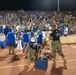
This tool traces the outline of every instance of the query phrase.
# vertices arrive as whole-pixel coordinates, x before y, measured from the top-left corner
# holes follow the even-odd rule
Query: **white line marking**
[[[6,68],[10,68],[21,67],[25,66],[26,64],[22,65],[18,65],[8,66],[0,67],[0,69]]]
[[[73,53],[69,52],[71,53],[67,52],[69,53],[63,53],[67,55],[70,54],[76,54],[76,52],[71,52]]]
[[[26,66],[28,64],[24,64],[22,65],[18,65],[8,66],[0,67],[0,69],[11,68],[22,67]],[[67,60],[65,61],[71,62],[75,62],[76,60],[76,59],[72,59],[74,60]],[[30,66],[33,66],[35,64],[30,64]],[[51,61],[49,62],[47,63],[54,63]],[[55,61],[58,62],[64,62],[62,61]]]
[[[71,52],[73,53],[69,52],[71,53],[67,52],[69,53],[62,52],[66,55],[70,54],[73,55],[71,54],[76,54],[76,52]]]
[[[72,48],[76,48],[75,46],[64,45]]]
[[[65,61],[71,62],[75,62],[76,60],[76,59],[72,59],[74,60],[67,60]],[[64,62],[62,61],[55,61],[58,62]],[[47,62],[50,63],[54,63],[52,62]]]
[[[70,46],[68,47],[76,48],[75,46]]]

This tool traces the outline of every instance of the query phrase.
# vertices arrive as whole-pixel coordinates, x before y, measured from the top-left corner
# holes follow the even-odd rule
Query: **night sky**
[[[0,10],[17,10],[21,9],[30,10],[49,10],[53,11],[53,10],[57,11],[57,0],[0,0]],[[76,10],[76,0],[60,0],[60,10],[63,11],[71,10],[74,11]]]

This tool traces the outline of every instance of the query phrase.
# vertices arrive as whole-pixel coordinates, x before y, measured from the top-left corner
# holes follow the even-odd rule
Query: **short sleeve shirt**
[[[29,34],[28,33],[24,33],[23,36],[23,41],[25,42],[29,42],[30,41],[29,36]]]
[[[57,41],[60,40],[60,33],[58,29],[53,30],[55,31],[51,31],[53,32],[49,35],[52,37],[53,37],[53,41]]]
[[[7,35],[8,41],[11,42],[15,42],[15,37],[13,32],[9,32]]]

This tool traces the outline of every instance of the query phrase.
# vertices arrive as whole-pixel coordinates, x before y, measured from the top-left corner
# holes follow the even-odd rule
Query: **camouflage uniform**
[[[62,51],[61,42],[59,41],[52,41],[51,48],[52,46],[52,52],[54,60],[56,57],[56,52],[58,52],[60,56],[62,56],[63,59],[65,57]]]
[[[28,59],[34,58],[32,59],[34,60],[36,58],[34,49],[33,49],[30,47],[28,47]]]
[[[52,29],[53,28],[52,34],[51,32],[50,36],[52,37],[52,41],[53,40],[51,45],[52,49],[53,59],[51,60],[55,63],[56,62],[55,57],[56,59],[56,53],[57,51],[62,58],[63,58],[64,64],[65,66],[66,64],[66,60],[64,54],[63,54],[61,45],[60,38],[60,33],[58,29],[56,29],[56,25],[53,25]]]

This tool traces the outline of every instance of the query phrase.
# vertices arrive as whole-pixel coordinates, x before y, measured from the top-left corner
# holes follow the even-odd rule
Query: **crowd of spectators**
[[[19,25],[21,27],[22,25],[23,30],[25,25],[26,27],[25,28],[30,30],[32,26],[37,27],[39,27],[43,30],[50,30],[55,23],[58,27],[58,28],[61,32],[61,34],[63,34],[64,26],[68,27],[68,28],[71,32],[69,33],[73,33],[73,31],[76,31],[76,12],[72,12],[74,13],[68,11],[67,13],[63,12],[51,11],[31,11],[19,10],[17,11],[1,11],[0,14],[0,26],[3,26],[4,29],[5,26],[9,26],[13,31],[14,29],[14,31],[18,29]]]

